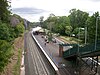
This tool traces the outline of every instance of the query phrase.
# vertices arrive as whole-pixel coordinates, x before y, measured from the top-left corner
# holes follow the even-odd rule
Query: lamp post
[[[78,38],[80,41],[80,30],[84,30],[84,28],[79,28],[79,34]],[[78,54],[79,52],[79,45],[80,45],[78,41]]]
[[[85,27],[85,46],[87,42],[87,27]]]
[[[100,19],[100,17],[99,15],[96,19],[96,29],[95,40],[95,49],[93,50],[96,50],[97,39],[97,35],[98,31],[97,33],[98,23],[98,19]]]

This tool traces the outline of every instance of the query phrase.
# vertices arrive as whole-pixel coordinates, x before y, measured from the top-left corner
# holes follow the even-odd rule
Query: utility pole
[[[100,19],[99,15],[96,19],[96,29],[95,40],[95,49],[93,50],[96,50],[97,40],[97,34],[98,36],[97,32],[98,34],[97,28],[98,30],[98,19]]]
[[[87,42],[87,27],[85,27],[85,46]]]

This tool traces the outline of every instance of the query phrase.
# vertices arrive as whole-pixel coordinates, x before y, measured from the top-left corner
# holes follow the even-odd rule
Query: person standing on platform
[[[46,47],[46,42],[44,44]]]

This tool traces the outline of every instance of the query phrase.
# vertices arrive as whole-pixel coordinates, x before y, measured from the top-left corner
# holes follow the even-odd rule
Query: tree
[[[79,10],[74,9],[70,10],[70,16],[69,14],[70,23],[73,29],[72,30],[73,32],[75,28],[80,27],[84,28],[86,24],[87,18],[88,20],[88,15],[90,15],[86,12],[84,12],[80,10]]]
[[[50,30],[56,33],[61,33],[59,34],[65,35],[66,26],[70,26],[70,22],[69,17],[63,16],[55,16],[54,14],[50,14],[50,15],[44,22],[45,27]]]
[[[54,27],[57,20],[57,18],[54,14],[50,14],[48,18],[44,21],[44,26],[48,29],[52,31],[54,31]]]
[[[24,32],[24,27],[22,22],[20,23],[16,26],[14,32],[15,30],[16,36],[17,37]]]
[[[72,30],[72,27],[70,26],[66,26],[66,28],[65,33],[69,36],[71,36],[72,32],[71,34]]]
[[[88,30],[87,33],[88,31],[88,42],[92,43],[91,42],[93,43],[95,40],[95,35],[96,31],[95,33],[96,29],[96,19],[99,15],[99,12],[95,12],[92,16],[88,18],[87,22],[86,22]],[[98,37],[99,35],[100,36],[99,32],[100,34],[99,30],[100,32],[100,26],[99,28],[100,24],[100,20],[98,20]],[[100,38],[100,37],[99,37],[99,38]]]
[[[3,71],[4,67],[7,65],[8,61],[12,54],[12,50],[11,43],[10,45],[7,41],[3,40],[0,40],[0,72]]]
[[[76,16],[77,18],[77,13],[76,9],[72,9],[71,11],[70,9],[70,16],[69,14],[70,23],[73,29],[72,30],[73,32],[76,27],[77,27],[77,23]]]
[[[6,23],[2,23],[0,20],[0,35],[1,33],[0,38],[1,40],[5,40],[9,41],[10,36],[9,31],[8,25]]]
[[[66,27],[66,26],[70,26],[70,22],[69,18],[65,16],[60,16],[62,17],[59,17],[55,26],[56,26],[55,29],[56,27],[55,31],[63,35],[65,35]]]
[[[2,20],[4,22],[8,22],[10,14],[10,11],[8,10],[10,7],[9,3],[11,3],[7,0],[0,0],[0,20]]]
[[[40,22],[41,27],[43,27],[43,22],[44,16],[41,16],[39,20]]]

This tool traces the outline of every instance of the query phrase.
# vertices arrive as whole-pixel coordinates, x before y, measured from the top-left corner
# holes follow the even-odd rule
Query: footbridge
[[[65,59],[75,62],[75,63],[78,68],[79,71],[80,68],[80,66],[82,70],[83,68],[84,73],[86,71],[87,73],[87,69],[88,71],[90,67],[90,74],[92,74],[96,75],[98,72],[98,68],[100,68],[99,55],[100,57],[100,42],[95,43],[97,44],[94,43],[81,46],[80,46],[77,44],[59,44],[59,49],[60,53],[62,48],[63,49],[64,46],[69,46],[70,48],[64,51],[62,51],[62,55]],[[85,68],[81,66],[86,65],[85,66]],[[81,62],[81,65],[80,64]]]
[[[66,58],[77,57],[78,56],[83,58],[84,57],[91,57],[100,56],[100,42],[97,42],[96,47],[95,48],[95,44],[94,43],[85,45],[84,46],[80,46],[77,44],[60,44],[60,46],[73,46],[71,48],[65,51],[63,51],[63,57]]]

